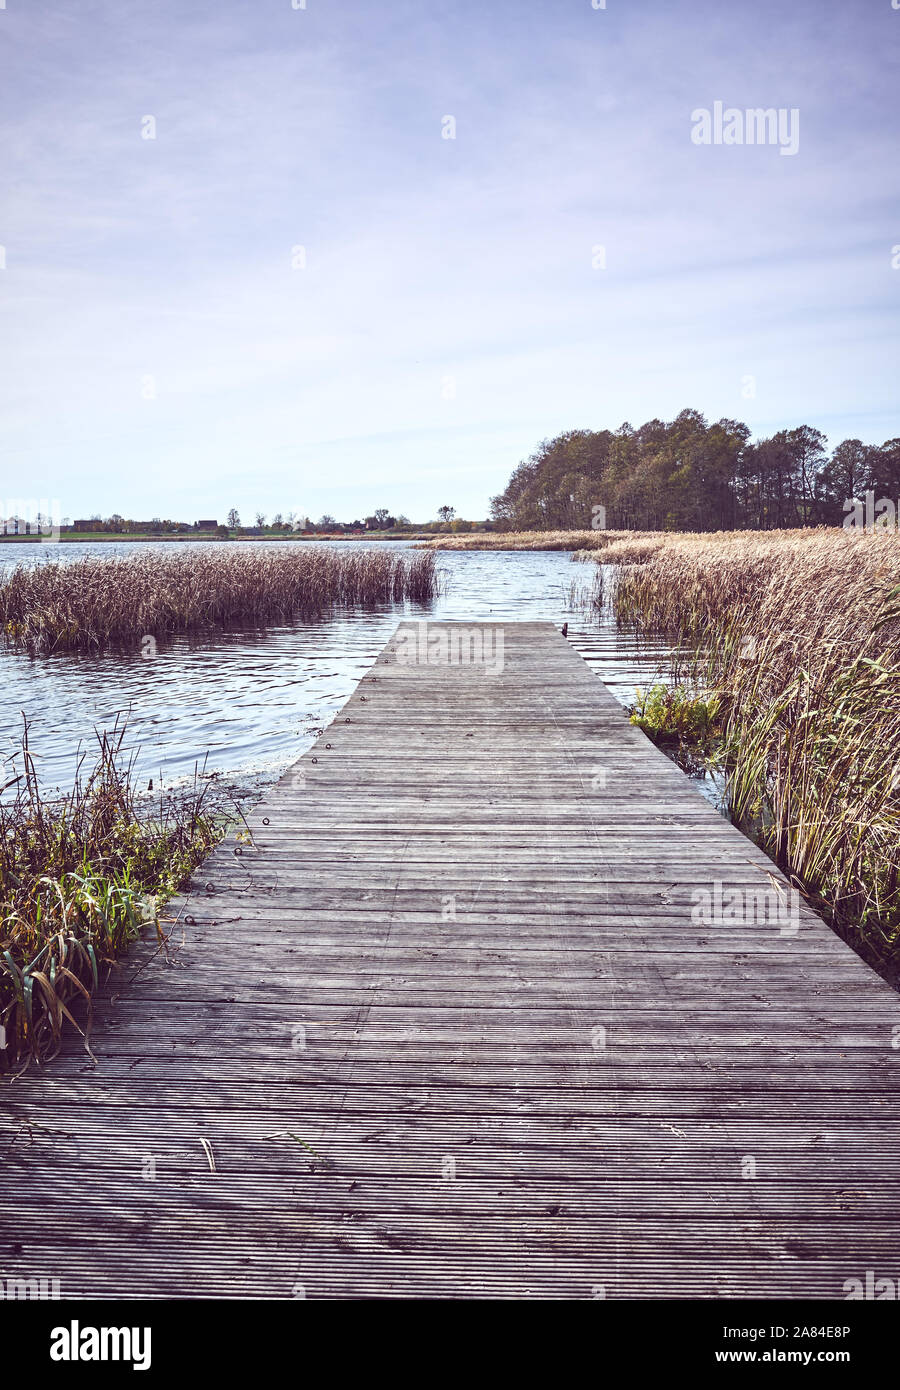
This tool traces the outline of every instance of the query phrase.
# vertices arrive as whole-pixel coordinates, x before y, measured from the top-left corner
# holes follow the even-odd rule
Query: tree
[[[808,525],[815,521],[820,492],[819,478],[826,460],[826,437],[823,432],[805,424],[788,432],[787,436],[797,476],[798,506],[801,524]]]
[[[227,524],[230,529],[234,530],[239,528],[241,524],[239,514],[235,508],[231,508],[227,515]]]
[[[329,514],[323,514],[320,518],[317,524],[321,530],[334,530],[338,523],[335,518]]]
[[[394,525],[394,519],[386,508],[377,508],[373,514],[373,518],[377,526],[382,529],[389,528]]]
[[[282,529],[284,525],[284,521],[281,512],[274,514],[271,525],[273,529]]]
[[[451,522],[456,513],[452,506],[444,505],[438,508],[437,516],[440,520],[445,523]]]
[[[848,439],[839,444],[822,470],[821,476],[823,519],[834,522],[841,520],[846,514],[844,503],[862,499],[873,483],[873,461],[878,451],[870,448],[857,439]]]
[[[900,499],[900,438],[895,438],[885,442],[880,448],[873,447],[869,449],[871,465],[871,475],[870,486],[883,498]]]
[[[748,427],[740,421],[725,418],[709,424],[700,412],[687,408],[670,423],[654,418],[636,428],[627,422],[614,432],[576,429],[545,440],[515,468],[504,491],[491,500],[491,517],[499,528],[516,530],[593,529],[596,515],[604,516],[605,528],[712,531],[720,529],[809,525],[825,520],[838,525],[842,516],[835,516],[835,496],[850,475],[896,476],[900,484],[900,455],[887,445],[858,460],[855,450],[846,449],[829,474],[822,433],[805,425],[750,444]],[[438,513],[446,524],[448,512],[443,508]]]
[[[258,528],[264,527],[266,519],[265,514],[258,512],[255,515],[255,523]]]

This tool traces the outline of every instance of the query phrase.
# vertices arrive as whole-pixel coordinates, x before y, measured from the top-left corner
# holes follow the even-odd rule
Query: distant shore
[[[367,542],[373,540],[399,540],[424,541],[432,538],[433,532],[373,532],[348,534],[337,533],[283,533],[221,537],[211,533],[124,533],[90,532],[62,533],[58,537],[27,535],[0,535],[0,544],[47,544],[112,543],[207,542],[211,543],[305,541],[327,541]]]

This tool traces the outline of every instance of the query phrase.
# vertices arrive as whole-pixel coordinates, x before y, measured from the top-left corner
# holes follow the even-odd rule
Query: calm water
[[[142,778],[169,786],[192,777],[198,761],[250,796],[277,778],[310,744],[335,715],[402,617],[481,621],[530,620],[569,621],[569,638],[624,704],[633,702],[635,685],[647,683],[662,666],[662,653],[636,650],[632,640],[617,632],[609,617],[586,613],[577,601],[594,580],[594,565],[573,564],[569,552],[440,552],[441,596],[428,606],[390,605],[375,611],[336,613],[317,623],[269,629],[237,631],[198,640],[182,638],[160,644],[156,657],[144,658],[139,651],[90,656],[67,653],[35,658],[0,648],[0,678],[4,694],[0,730],[0,749],[5,757],[17,744],[25,712],[41,781],[48,787],[70,784],[80,749],[92,754],[95,728],[111,728],[117,718],[128,717],[127,743]],[[0,552],[0,566],[160,549],[171,550],[171,543],[73,546],[16,545]]]

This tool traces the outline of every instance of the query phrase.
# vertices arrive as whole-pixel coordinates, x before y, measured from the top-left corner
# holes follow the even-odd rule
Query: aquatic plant
[[[763,846],[868,959],[892,975],[900,966],[900,533],[891,530],[822,528],[764,533],[666,534],[653,554],[621,567],[615,578],[613,605],[618,621],[669,638],[684,665],[684,647],[692,652],[692,686],[712,692],[718,701],[730,810],[737,824],[752,825]],[[628,559],[628,541],[618,545]]]
[[[646,690],[637,689],[636,701],[630,716],[631,723],[640,728],[658,742],[673,740],[697,744],[707,743],[716,730],[721,703],[718,697],[691,691],[679,685],[671,687],[663,683],[657,683]]]
[[[80,763],[72,790],[48,799],[39,786],[26,721],[19,750],[8,761],[3,792],[13,794],[0,799],[0,1069],[21,1068],[32,1060],[45,1061],[57,1052],[67,1025],[89,1037],[92,997],[111,964],[147,923],[163,938],[160,914],[163,903],[182,886],[194,867],[224,835],[232,817],[224,805],[212,806],[213,779],[196,776],[192,785],[177,793],[161,794],[151,803],[142,805],[136,793],[133,766],[122,754],[125,725],[98,734],[98,760],[87,774]]]
[[[337,606],[367,607],[396,602],[428,603],[439,586],[434,555],[367,548],[340,550],[323,546],[279,546],[198,547],[175,553],[145,552],[125,557],[96,557],[16,566],[0,583],[0,627],[8,642],[37,653],[66,649],[95,650],[111,643],[140,643],[144,638],[248,624],[261,626],[313,618]]]
[[[456,535],[441,535],[422,543],[418,548],[426,550],[497,550],[501,551],[520,550],[590,550],[606,544],[605,533],[583,530],[573,531],[490,532],[464,533]]]

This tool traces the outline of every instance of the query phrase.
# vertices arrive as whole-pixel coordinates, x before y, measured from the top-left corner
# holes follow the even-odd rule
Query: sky
[[[0,0],[0,440],[3,498],[50,498],[61,516],[223,518],[228,511],[361,517],[380,506],[425,522],[445,503],[467,518],[482,518],[514,468],[543,439],[572,428],[605,429],[691,409],[746,421],[756,438],[803,423],[875,444],[900,434],[900,207],[898,199],[900,0],[760,0],[752,5],[700,0],[439,0],[95,0]],[[774,143],[697,144],[698,111],[782,109],[800,134],[795,154]]]

